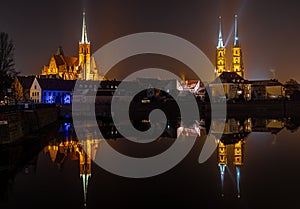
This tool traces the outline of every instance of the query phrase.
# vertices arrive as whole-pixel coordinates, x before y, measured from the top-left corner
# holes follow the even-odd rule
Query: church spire
[[[88,42],[86,25],[85,16],[85,11],[83,11],[83,16],[82,29],[82,33],[81,42],[79,43],[83,44],[87,44],[90,42]]]
[[[215,73],[216,77],[220,76],[225,70],[226,72],[226,63],[225,54],[226,50],[224,45],[223,42],[222,32],[221,21],[221,16],[219,16],[219,31],[218,44],[216,50],[216,66]]]
[[[232,51],[232,67],[231,71],[236,73],[243,78],[244,78],[244,69],[242,56],[242,52],[239,41],[238,32],[238,24],[237,15],[235,15],[234,28],[234,41]]]
[[[219,16],[219,32],[218,43],[217,48],[224,48],[223,40],[222,33],[221,17],[222,16]]]
[[[238,32],[238,17],[239,16],[235,15],[234,28],[234,47],[239,47],[239,43]]]

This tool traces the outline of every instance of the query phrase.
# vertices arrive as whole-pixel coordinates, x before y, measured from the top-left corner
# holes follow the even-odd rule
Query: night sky
[[[225,41],[228,45],[227,52],[229,60],[233,38],[229,36],[233,29],[233,21],[235,13],[239,15],[239,35],[243,52],[246,75],[246,79],[272,79],[271,69],[275,70],[277,78],[283,83],[290,78],[300,81],[299,67],[300,31],[300,1],[250,0],[212,0],[184,1],[166,0],[162,1],[156,0],[106,0],[29,0],[25,1],[11,0],[1,2],[0,13],[0,30],[8,33],[15,43],[15,56],[17,70],[24,75],[40,73],[43,65],[48,64],[51,55],[57,51],[58,46],[62,45],[66,56],[77,56],[78,44],[81,35],[82,11],[85,7],[87,18],[88,37],[92,45],[93,52],[105,44],[115,39],[132,33],[154,31],[174,34],[190,41],[202,50],[215,65],[215,53],[218,31],[218,15],[223,17],[223,32]],[[144,64],[134,64],[134,59],[126,60],[115,68],[117,76],[129,72],[129,68],[154,67],[165,67],[157,62],[163,62],[161,58],[156,59],[154,55],[152,58],[137,59]],[[183,68],[175,60],[164,59],[166,68]]]

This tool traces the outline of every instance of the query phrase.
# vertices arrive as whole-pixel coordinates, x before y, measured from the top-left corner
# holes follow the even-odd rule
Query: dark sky
[[[247,79],[268,79],[272,77],[271,69],[275,69],[276,77],[283,82],[290,78],[300,81],[299,65],[300,33],[300,1],[250,0],[187,0],[183,1],[169,0],[106,0],[29,0],[23,1],[11,0],[1,2],[0,13],[0,31],[8,32],[15,44],[16,68],[24,74],[35,74],[40,73],[42,66],[49,63],[50,56],[56,52],[59,45],[63,46],[65,54],[71,56],[77,56],[78,44],[81,35],[82,9],[86,7],[87,17],[88,37],[91,42],[93,52],[105,44],[117,38],[133,33],[151,31],[170,33],[186,39],[201,49],[214,64],[215,58],[215,49],[217,42],[218,18],[220,14],[223,18],[223,28],[224,38],[227,39],[233,27],[234,14],[239,14],[239,36],[243,51],[246,74]],[[134,66],[134,61],[130,60],[117,68],[123,72]],[[227,51],[230,59],[230,54],[232,43],[232,37],[230,37]],[[152,66],[145,67],[155,67],[155,59],[148,59]],[[173,67],[177,65],[175,61]]]

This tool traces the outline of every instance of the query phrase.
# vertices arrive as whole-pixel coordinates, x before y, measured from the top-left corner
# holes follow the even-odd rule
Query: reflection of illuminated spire
[[[87,193],[88,189],[87,191],[88,187],[89,179],[91,176],[91,174],[81,174],[82,182],[83,182],[84,198],[84,205],[86,208]]]
[[[241,140],[235,144],[234,147],[234,164],[236,168],[236,172],[237,190],[238,194],[237,196],[239,199],[241,194],[240,189],[240,177],[241,179],[240,166],[244,165],[243,164],[243,158],[244,146],[244,142],[245,141]]]
[[[236,172],[237,184],[237,188],[238,196],[236,197],[240,198],[240,193],[241,195],[240,188],[240,179],[241,175],[240,170],[240,166],[236,166]]]
[[[83,186],[84,198],[84,204],[86,207],[87,194],[88,190],[88,185],[89,179],[91,176],[91,160],[88,155],[87,155],[83,149],[82,149],[80,153],[79,152],[80,157],[79,162],[80,160],[80,176],[82,179]]]
[[[224,195],[224,177],[225,173],[226,165],[219,164],[220,171],[221,183],[221,188],[222,198]]]
[[[218,163],[220,170],[221,186],[221,192],[222,198],[224,195],[224,179],[225,171],[227,163],[227,149],[223,142],[219,141],[218,146]]]
[[[80,177],[82,178],[84,194],[84,205],[86,208],[87,200],[88,186],[89,180],[91,177],[91,161],[95,159],[96,155],[100,140],[86,139],[86,140],[80,142],[82,148],[83,148],[79,154],[80,154]]]

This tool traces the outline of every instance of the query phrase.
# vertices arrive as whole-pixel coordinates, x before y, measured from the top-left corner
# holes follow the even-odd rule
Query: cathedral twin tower
[[[237,15],[235,15],[234,28],[234,39],[232,51],[232,62],[230,67],[228,70],[226,63],[226,49],[223,42],[222,32],[221,17],[219,17],[219,32],[218,43],[216,53],[216,67],[215,71],[216,77],[220,76],[223,72],[234,72],[236,73],[243,78],[244,78],[244,69],[242,57],[242,53],[239,41],[238,34],[237,19]]]

